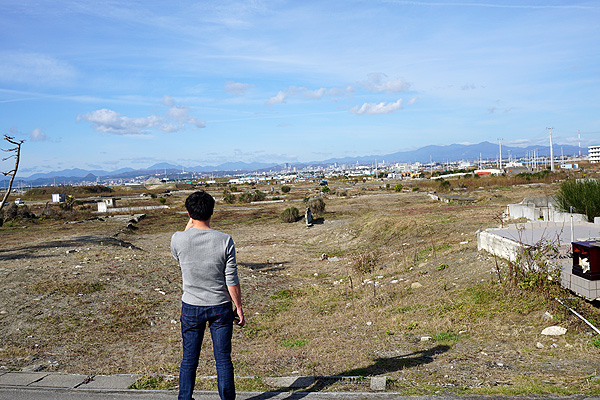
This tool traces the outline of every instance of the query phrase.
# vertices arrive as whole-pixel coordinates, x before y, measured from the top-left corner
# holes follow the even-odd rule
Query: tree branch
[[[15,177],[17,172],[20,159],[20,152],[21,146],[24,140],[16,140],[12,137],[5,134],[4,137],[5,140],[10,143],[17,146],[17,147],[3,151],[12,152],[16,153],[4,159],[3,161],[9,159],[14,156],[15,160],[15,168],[7,172],[2,172],[2,174],[6,176],[10,174],[11,178],[6,192],[0,204],[0,210],[2,210],[7,199],[10,194]]]

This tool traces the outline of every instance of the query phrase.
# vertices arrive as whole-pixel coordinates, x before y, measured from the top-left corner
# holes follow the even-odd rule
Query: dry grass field
[[[480,180],[477,187],[466,185],[462,194],[478,200],[466,205],[437,202],[427,197],[425,183],[415,192],[408,186],[401,193],[386,189],[384,183],[332,182],[332,193],[325,197],[326,208],[311,228],[303,220],[293,223],[280,222],[279,214],[292,205],[304,213],[303,197],[318,195],[317,184],[294,184],[289,194],[275,193],[285,202],[229,203],[218,201],[212,227],[233,235],[236,246],[248,325],[234,331],[234,361],[240,389],[264,389],[259,378],[273,376],[388,376],[388,389],[408,394],[459,393],[600,393],[600,342],[587,326],[543,292],[506,284],[507,263],[477,251],[476,230],[498,226],[506,204],[521,201],[524,197],[551,194],[556,188],[551,184],[493,187]],[[185,227],[187,219],[183,205],[187,191],[173,191],[165,200],[170,209],[146,211],[147,217],[127,229],[129,217],[104,217],[100,219],[84,206],[69,218],[53,218],[17,221],[0,227],[0,367],[13,370],[28,369],[93,374],[133,373],[143,375],[136,387],[175,387],[180,357],[180,271],[169,250],[170,234]],[[561,293],[570,304],[600,326],[599,307]],[[200,359],[199,376],[215,375],[209,336]],[[369,390],[358,383],[323,381],[313,390]],[[549,325],[559,325],[569,329],[565,336],[544,336],[539,333]],[[160,199],[131,199],[123,198],[118,206],[158,204]],[[198,388],[214,388],[214,379],[199,379]],[[222,189],[208,188],[218,200],[222,199]],[[542,318],[547,311],[555,317],[551,322]],[[257,186],[271,197],[270,186]]]

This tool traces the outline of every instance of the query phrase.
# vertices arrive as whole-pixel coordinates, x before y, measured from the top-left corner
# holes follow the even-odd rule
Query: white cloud
[[[119,135],[142,135],[147,134],[149,129],[163,126],[166,127],[163,123],[162,119],[156,116],[134,118],[126,117],[112,110],[106,109],[101,109],[92,112],[78,115],[77,120],[79,121],[84,120],[92,123],[95,129],[103,133],[111,133]]]
[[[174,99],[168,95],[164,95],[163,100],[163,104],[166,106],[171,107],[175,105],[175,99]]]
[[[277,95],[272,97],[267,100],[266,104],[268,105],[272,105],[281,103],[285,103],[287,96],[287,94],[283,91],[279,91]]]
[[[171,133],[185,130],[189,124],[196,128],[206,128],[205,122],[190,115],[190,108],[183,105],[177,105],[175,99],[167,95],[163,96],[163,104],[169,107],[166,113],[166,118],[161,116],[154,115],[134,118],[121,115],[115,111],[107,109],[102,109],[87,113],[78,115],[77,120],[79,121],[84,120],[93,124],[94,129],[103,133],[111,133],[119,135],[144,135],[149,134],[149,130],[156,129],[166,133]]]
[[[387,75],[383,73],[372,73],[368,75],[368,80],[358,83],[363,87],[368,90],[376,93],[380,92],[391,93],[398,93],[408,91],[411,85],[411,84],[402,78],[394,80],[387,80]]]
[[[57,85],[67,83],[73,80],[77,74],[75,69],[67,63],[46,55],[35,53],[20,53],[4,52],[0,54],[0,80],[5,82],[16,83],[14,82],[38,85]]]
[[[181,129],[184,129],[186,123],[193,125],[197,128],[205,128],[206,126],[205,122],[201,121],[196,118],[189,115],[189,107],[179,105],[175,105],[168,110],[167,115],[173,120],[177,122],[181,125]]]
[[[235,95],[239,96],[244,95],[249,88],[253,87],[253,85],[245,83],[233,82],[227,82],[225,85],[225,90],[233,95]]]
[[[358,115],[376,115],[390,113],[394,112],[402,108],[403,99],[400,99],[395,102],[391,103],[383,103],[385,102],[377,103],[365,103],[360,107],[356,106],[349,110],[350,113]]]
[[[289,97],[296,96],[311,100],[319,100],[327,96],[339,96],[352,94],[355,89],[349,85],[344,88],[333,88],[329,89],[325,88],[313,89],[309,89],[305,87],[290,86],[287,90],[279,91],[277,95],[270,98],[266,103],[268,105],[272,105],[280,103],[285,103]]]
[[[47,141],[49,139],[45,133],[41,128],[35,128],[30,134],[30,140],[33,142]]]

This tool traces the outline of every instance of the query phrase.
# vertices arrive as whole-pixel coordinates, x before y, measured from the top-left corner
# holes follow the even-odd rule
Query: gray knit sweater
[[[182,300],[188,304],[200,306],[211,306],[223,304],[232,301],[226,286],[234,286],[239,283],[234,243],[230,235],[211,229],[201,229],[191,228],[185,231],[178,231],[171,237],[171,253],[180,264],[183,283],[183,293]]]

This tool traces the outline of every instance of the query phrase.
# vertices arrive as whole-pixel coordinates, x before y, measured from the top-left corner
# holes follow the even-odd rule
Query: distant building
[[[65,194],[63,193],[59,193],[61,194],[52,194],[52,202],[54,203],[58,203],[65,202]]]
[[[589,159],[591,163],[600,163],[600,145],[597,145],[593,146],[589,146]]]
[[[112,208],[116,206],[116,199],[114,198],[106,198],[104,199],[103,199],[97,203],[98,207],[98,212],[107,212],[108,208]]]

